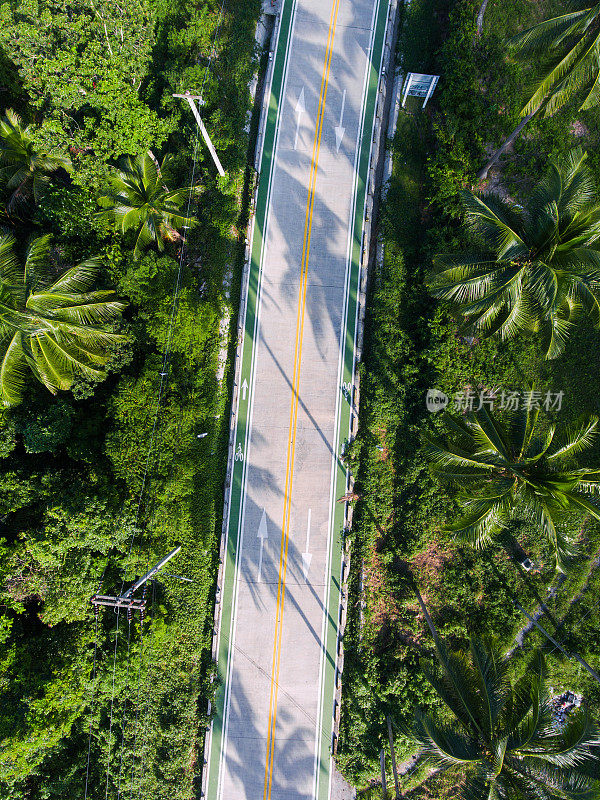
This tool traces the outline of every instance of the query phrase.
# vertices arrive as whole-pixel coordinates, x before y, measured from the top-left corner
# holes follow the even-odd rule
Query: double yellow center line
[[[331,13],[325,58],[323,68],[310,174],[308,195],[306,208],[299,294],[297,314],[295,347],[286,472],[283,519],[282,527],[275,629],[271,678],[267,746],[265,770],[263,800],[270,800],[271,796],[280,667],[289,534],[296,431],[298,414],[299,388],[308,267],[311,241],[312,221],[322,130],[338,12],[341,0],[334,0]]]

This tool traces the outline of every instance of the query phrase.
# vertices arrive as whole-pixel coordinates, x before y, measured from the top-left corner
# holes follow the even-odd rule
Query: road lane
[[[341,506],[335,506],[335,496],[344,491],[345,471],[339,461],[340,438],[347,438],[350,408],[341,391],[341,383],[352,379],[359,254],[374,104],[387,4],[365,0],[288,0],[283,13],[257,207],[241,378],[247,382],[245,397],[239,401],[234,476],[231,496],[218,649],[218,669],[223,680],[210,739],[207,788],[209,800],[296,800],[329,796],[331,724],[340,573]]]

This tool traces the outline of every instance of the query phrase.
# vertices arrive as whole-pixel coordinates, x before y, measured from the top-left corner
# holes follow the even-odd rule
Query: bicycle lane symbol
[[[244,454],[242,450],[242,446],[241,443],[238,443],[236,453],[235,451],[234,460],[236,462],[242,462],[244,459]]]

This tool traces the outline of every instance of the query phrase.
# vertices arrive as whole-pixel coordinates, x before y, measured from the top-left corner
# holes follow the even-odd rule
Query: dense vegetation
[[[258,0],[116,3],[105,0],[0,0],[0,317],[2,336],[0,447],[0,795],[8,800],[135,796],[169,800],[198,796],[206,702],[210,694],[212,601],[227,433],[227,379],[217,379],[220,348],[229,346],[220,324],[231,310],[224,290],[239,268],[238,225],[248,140],[245,131]],[[600,123],[594,92],[597,63],[556,72],[559,59],[597,41],[596,11],[576,13],[570,30],[525,31],[564,8],[560,0],[489,0],[482,35],[476,33],[476,0],[414,0],[405,10],[399,48],[405,69],[441,73],[440,87],[427,112],[402,111],[394,144],[395,168],[382,217],[385,259],[372,284],[359,435],[347,453],[358,491],[338,763],[362,787],[375,778],[388,715],[394,720],[399,759],[425,748],[420,764],[402,783],[421,797],[487,792],[494,780],[500,796],[527,796],[521,762],[531,756],[520,737],[534,715],[550,773],[537,757],[532,767],[561,790],[584,789],[596,768],[583,753],[581,776],[551,761],[584,735],[593,742],[597,731],[582,711],[556,736],[547,732],[552,709],[544,688],[577,690],[591,709],[600,699],[598,683],[525,621],[519,606],[535,614],[562,646],[599,668],[600,527],[594,494],[600,445],[595,437],[600,391],[595,260],[600,182]],[[167,574],[149,588],[150,625],[104,610],[95,621],[89,598],[99,590],[114,593],[179,541],[184,546],[186,584]],[[430,414],[424,401],[429,388],[475,402],[527,392],[542,404],[541,413],[497,417],[483,407],[472,417]],[[187,111],[171,94],[187,89],[203,94],[206,120],[228,175],[218,180]],[[518,122],[521,111],[532,118],[483,184],[474,176]],[[427,771],[468,751],[479,765],[471,774],[429,776]],[[498,704],[507,703],[485,728],[481,697]],[[490,773],[489,753],[499,747],[503,755]],[[570,249],[557,244],[577,224]],[[547,50],[552,37],[566,33],[557,49]],[[530,573],[518,566],[527,555],[534,564]],[[482,206],[484,189],[500,196]],[[502,644],[480,643],[492,632]],[[480,458],[483,438],[494,445]]]
[[[468,654],[450,652],[435,635],[437,664],[423,664],[423,672],[445,707],[446,714],[416,712],[414,725],[408,734],[428,762],[464,782],[460,791],[460,797],[515,800],[592,795],[596,757],[592,751],[597,739],[595,727],[587,713],[569,714],[562,729],[553,724],[554,710],[545,683],[545,666],[543,656],[537,651],[523,663],[524,673],[512,682],[510,675],[512,664],[497,645],[472,639]]]
[[[0,303],[5,347],[8,326],[16,324],[24,360],[9,382],[2,373],[4,409],[0,423],[0,795],[7,800],[128,795],[170,799],[197,796],[210,668],[212,601],[227,433],[228,373],[218,381],[219,350],[230,342],[219,326],[230,307],[225,288],[239,273],[238,223],[247,151],[248,86],[254,68],[254,30],[260,6],[258,0],[117,3],[106,0],[9,0],[0,3],[0,117],[4,118],[0,159],[0,254],[3,288]],[[183,555],[172,567],[192,583],[165,576],[149,590],[151,625],[101,610],[96,626],[90,600],[103,578],[102,592],[111,595],[177,543],[183,543]],[[196,145],[196,129],[186,104],[171,95],[187,89],[204,95],[203,115],[228,176],[218,179],[205,148]],[[47,326],[46,344],[38,353],[39,325]],[[84,337],[79,328],[85,324],[98,332]]]
[[[361,383],[361,425],[348,455],[358,497],[354,518],[349,616],[345,639],[344,690],[338,762],[347,777],[364,789],[378,780],[380,747],[388,747],[386,716],[394,721],[396,756],[406,771],[400,787],[412,797],[455,797],[470,790],[464,774],[439,773],[428,779],[431,760],[404,761],[419,750],[411,733],[416,711],[442,721],[448,735],[462,736],[426,675],[436,650],[425,610],[450,653],[466,652],[473,637],[499,636],[501,653],[511,653],[510,678],[514,686],[536,649],[543,651],[548,688],[557,695],[566,689],[581,693],[593,716],[600,696],[600,685],[575,661],[564,656],[522,614],[518,606],[533,614],[568,653],[577,653],[597,670],[600,665],[600,616],[598,610],[600,529],[592,514],[560,505],[560,493],[577,485],[565,478],[569,470],[597,469],[600,443],[589,431],[599,410],[600,338],[593,302],[589,318],[567,300],[569,289],[552,294],[548,283],[521,280],[537,257],[549,276],[556,250],[542,234],[552,174],[581,148],[589,175],[583,206],[597,204],[600,190],[598,106],[582,109],[587,85],[574,83],[549,115],[535,114],[482,182],[475,175],[515,128],[534,91],[555,66],[555,52],[516,52],[508,45],[520,32],[566,9],[560,0],[489,0],[480,36],[475,21],[481,3],[470,0],[415,0],[405,9],[398,49],[403,69],[441,74],[439,88],[424,113],[416,103],[401,112],[393,147],[394,171],[380,219],[386,254],[372,281]],[[536,398],[535,466],[532,473],[545,481],[539,461],[555,436],[583,444],[570,452],[563,472],[530,496],[561,507],[560,531],[568,550],[563,573],[556,571],[556,542],[542,518],[500,465],[507,430],[519,431],[501,397]],[[446,393],[456,419],[426,410],[429,388]],[[548,319],[564,340],[547,358],[549,340],[539,333]],[[432,440],[447,481],[440,483],[431,471]],[[528,223],[532,236],[525,259],[510,231],[523,240]],[[476,477],[480,469],[499,468],[497,485]],[[530,290],[539,302],[526,302],[511,321],[508,314]],[[478,213],[486,219],[489,236],[468,224]],[[466,464],[470,455],[486,450],[489,465]],[[489,774],[472,796],[489,796]],[[491,212],[478,204],[492,193],[498,196]],[[517,492],[494,506],[493,498],[503,489]],[[589,511],[597,513],[597,499],[590,483]],[[478,420],[465,414],[483,401]],[[467,324],[470,318],[484,320],[479,332]],[[528,556],[534,564],[529,573],[518,565]],[[505,460],[519,472],[517,452]],[[502,797],[530,796],[514,788]],[[504,298],[500,291],[519,272]],[[537,202],[542,213],[528,213]]]

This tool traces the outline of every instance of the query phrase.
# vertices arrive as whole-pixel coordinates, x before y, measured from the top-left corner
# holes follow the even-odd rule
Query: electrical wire
[[[187,239],[185,236],[179,255],[179,262],[174,291],[161,371],[161,378],[155,410],[147,461],[141,488],[136,516],[136,524],[133,531],[128,556],[131,554],[134,542],[134,537],[141,510],[142,501],[151,465],[160,409],[164,387],[168,380],[170,351],[175,320],[178,308],[181,283],[186,252]],[[200,97],[202,97],[216,51],[216,46],[222,23],[226,0],[222,0],[218,22],[216,27],[210,54],[201,85]],[[193,194],[193,190],[197,167],[199,143],[198,130],[195,134],[192,167],[185,216],[189,218]],[[142,736],[142,751],[140,757],[140,771],[143,767],[144,759],[145,733],[147,726],[149,700],[146,696],[146,706],[144,714],[144,732]],[[135,778],[135,768],[137,737],[137,717],[139,710],[139,705],[136,711],[136,732],[134,743],[132,771],[130,793],[131,799]],[[155,629],[152,625],[152,637],[150,649],[152,655]],[[149,662],[146,685],[151,667]],[[155,596],[155,587],[153,581],[153,599]],[[154,602],[153,600],[152,621],[154,616]],[[159,462],[163,454],[159,453]]]
[[[120,798],[120,789],[123,765],[123,758],[125,743],[126,715],[128,696],[130,665],[131,622],[131,612],[128,612],[128,626],[127,649],[127,664],[126,679],[124,693],[125,696],[123,706],[123,711],[121,723],[122,734],[121,739],[121,747],[119,771],[117,789],[117,800]]]
[[[129,797],[131,797],[132,792],[135,767],[135,759],[139,721],[139,712],[140,704],[139,704],[141,688],[141,677],[142,673],[144,652],[143,648],[144,642],[144,626],[142,620],[140,634],[140,656],[137,679],[136,706],[134,736],[132,755],[132,764],[130,788]]]
[[[186,254],[187,237],[184,237],[180,250],[178,267],[173,294],[171,309],[160,376],[161,378],[158,391],[147,459],[139,495],[138,508],[136,514],[136,524],[138,522],[147,480],[151,465],[161,403],[165,386],[168,382],[170,353],[175,320],[178,308],[184,262]],[[216,27],[210,54],[204,73],[200,93],[200,104],[216,51],[216,44],[221,28],[225,4],[225,0],[222,0],[218,22]],[[193,159],[185,217],[189,218],[194,190],[194,183],[196,175],[199,139],[197,129],[195,133]],[[135,531],[135,525],[128,554],[130,554],[133,546]]]
[[[154,448],[159,420],[159,416],[165,388],[168,383],[172,340],[179,303],[180,292],[186,253],[187,237],[184,236],[179,255],[178,268],[174,285],[170,316],[167,331],[160,375],[160,380],[154,409],[154,413],[146,463],[138,497],[138,502],[133,530],[127,555],[129,559],[133,548],[149,475],[153,467]],[[218,20],[208,61],[204,73],[200,93],[200,103],[202,103],[202,98],[216,51],[216,47],[222,24],[226,0],[222,0]],[[194,143],[193,157],[185,217],[189,218],[194,191],[194,184],[196,176],[199,142],[199,136],[196,128]],[[124,585],[124,578],[122,582],[121,593]]]
[[[160,374],[160,380],[154,406],[154,412],[147,457],[139,493],[134,523],[127,553],[128,560],[130,560],[135,541],[149,477],[154,468],[155,445],[164,393],[168,383],[172,340],[179,303],[187,241],[185,236],[180,250],[178,268],[173,289],[173,296]],[[115,687],[116,659],[119,630],[119,609],[117,609],[117,621],[113,662],[113,673],[108,748],[105,800],[107,800],[110,774],[110,764]],[[140,633],[140,662],[136,703],[135,725],[130,792],[131,799],[136,769],[136,751],[138,734],[140,681],[143,662],[143,624]],[[220,32],[226,0],[222,0],[219,17],[208,62],[204,73],[200,95],[202,97],[216,51],[217,38]],[[185,216],[189,217],[194,190],[197,166],[199,138],[197,129],[195,135],[191,176]],[[123,753],[125,738],[127,696],[123,708],[121,752],[117,795],[119,799],[123,762]],[[91,749],[92,711],[90,719],[88,750],[88,764],[86,770],[86,800],[89,780],[89,764]],[[130,641],[131,629],[129,624],[128,629],[126,693],[129,685],[130,651]],[[147,726],[150,693],[146,692],[146,703],[143,742]],[[152,622],[154,618],[155,602],[155,586],[153,581],[153,597]],[[106,573],[110,559],[110,551],[102,575],[102,580]],[[127,568],[125,568],[121,585],[121,595],[124,587]],[[146,687],[152,666],[149,660],[146,681]],[[150,656],[152,652],[155,630],[153,625]],[[96,621],[95,655],[97,648],[97,619]],[[139,762],[143,768],[144,749]],[[96,654],[94,660],[94,676],[95,674]],[[159,452],[159,463],[163,455]],[[155,491],[154,504],[157,500]]]
[[[98,612],[96,609],[95,626],[95,638],[92,677],[93,691],[90,712],[89,734],[87,758],[84,800],[87,800],[89,783],[90,765],[92,734],[93,715],[95,706],[96,692],[96,669],[97,661],[98,639]]]
[[[152,632],[149,653],[148,666],[146,674],[144,694],[145,694],[145,701],[144,720],[141,751],[139,760],[140,766],[140,778],[138,782],[138,790],[137,797],[139,798],[141,791],[141,776],[143,773],[147,727],[148,723],[150,699],[149,682],[152,668],[151,657],[154,650],[154,644],[156,629],[154,625],[154,619],[156,603],[156,584],[153,580],[152,589],[152,599],[151,622]],[[133,796],[130,792],[129,799]]]
[[[89,786],[90,764],[92,737],[93,718],[95,705],[97,697],[95,689],[95,682],[97,662],[99,610],[96,606],[95,613],[94,659],[92,676],[94,683],[94,691],[91,699],[90,718],[90,722],[88,734],[88,750],[86,766],[86,776],[85,783],[84,800],[87,800]],[[104,581],[110,560],[110,556],[115,547],[113,543],[107,555],[96,594],[99,594]],[[114,542],[114,534],[125,514],[124,507],[115,519],[112,529],[113,534],[112,538]],[[131,443],[129,447],[126,460],[133,450],[135,443]]]
[[[111,744],[112,734],[113,714],[115,690],[116,663],[117,659],[117,650],[119,630],[119,623],[120,609],[118,606],[116,615],[117,617],[115,637],[115,642],[113,662],[112,688],[110,714],[107,762],[105,800],[108,798],[108,791],[110,772],[110,766]]]
[[[595,609],[592,606],[583,616],[574,621],[574,624],[579,624]],[[560,648],[555,644],[552,649],[548,650],[546,654],[550,655]],[[560,628],[564,624],[564,620],[559,626]],[[562,647],[564,646],[564,642],[561,646]],[[569,632],[572,633],[572,631]]]
[[[216,44],[217,38],[219,34],[224,14],[225,0],[222,0],[219,18],[213,39],[213,43],[207,65],[204,74],[200,93],[201,103],[205,85],[212,65],[212,61],[215,54]]]

